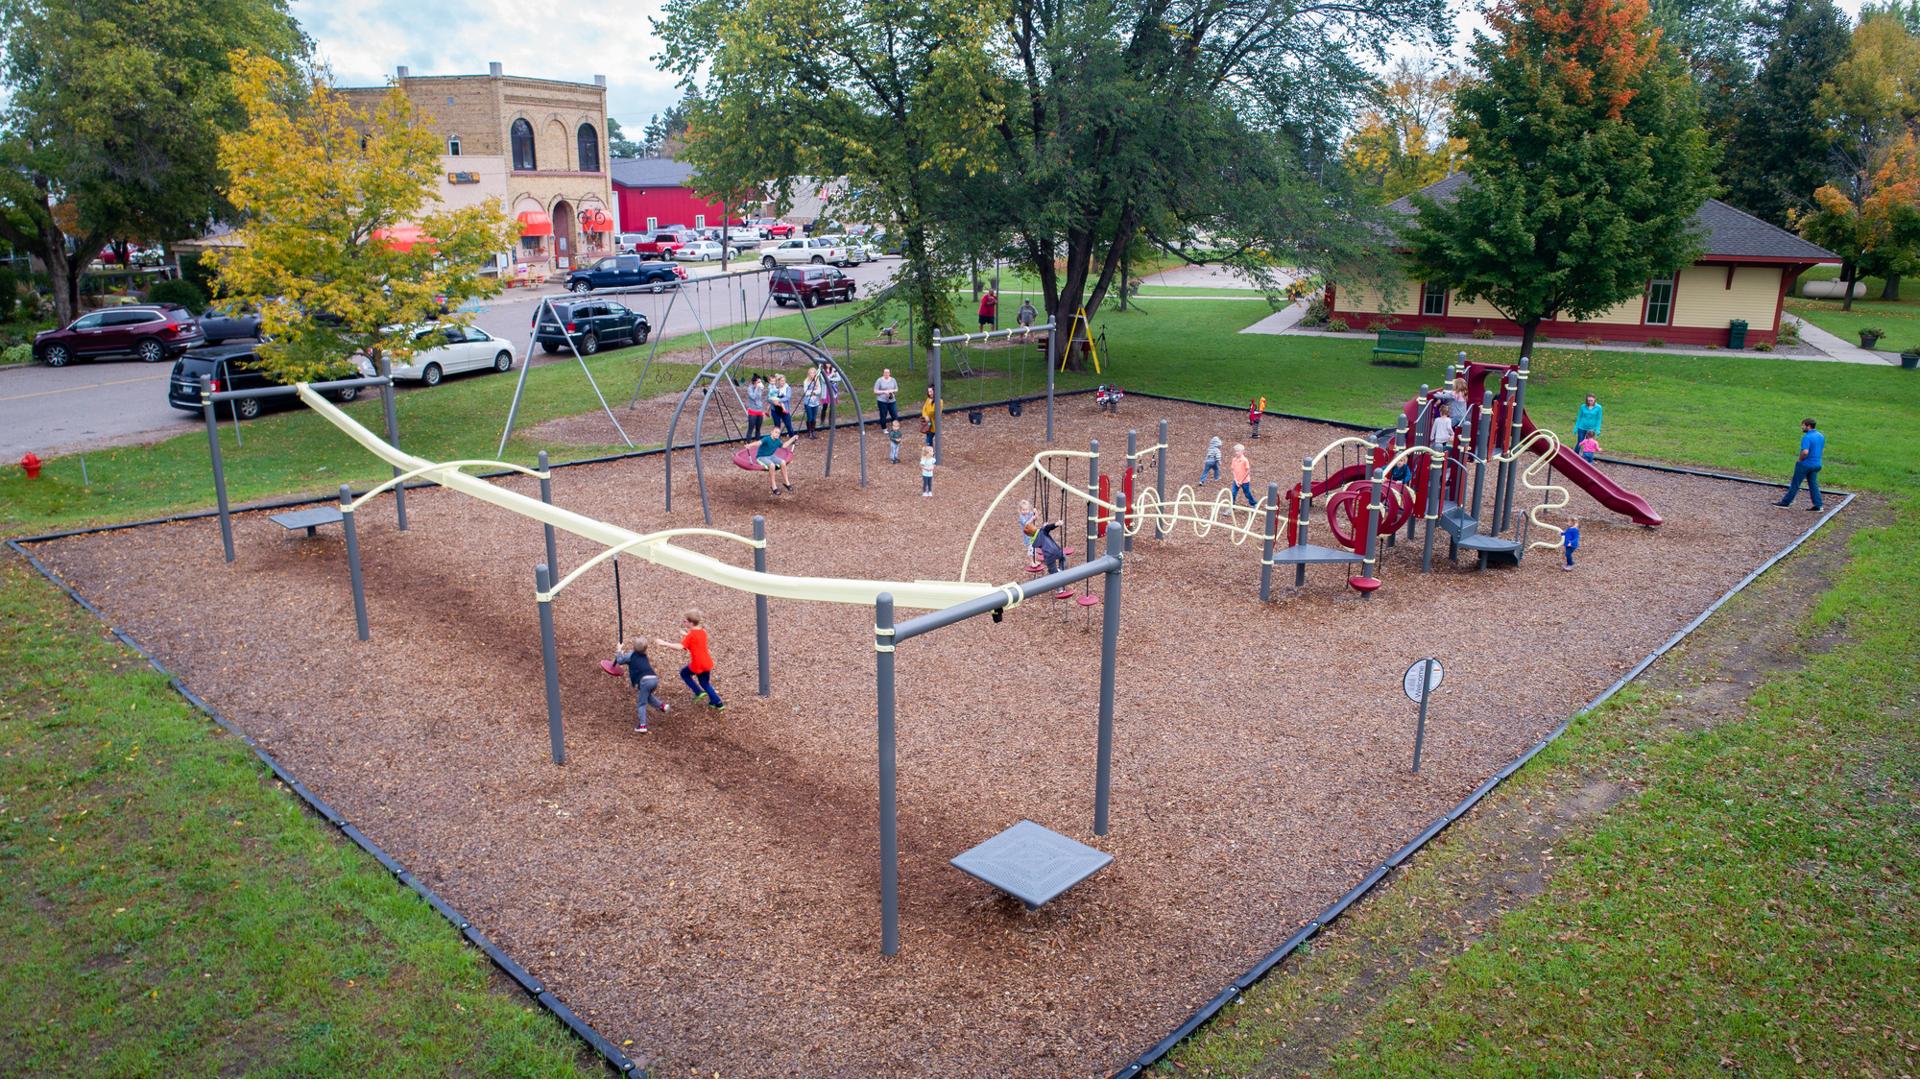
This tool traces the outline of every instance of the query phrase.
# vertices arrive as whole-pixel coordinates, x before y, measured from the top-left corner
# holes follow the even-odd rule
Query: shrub
[[[1769,342],[1758,342],[1753,347],[1755,351],[1762,352],[1772,352],[1775,348],[1774,344]]]
[[[1327,324],[1330,315],[1323,293],[1310,302],[1301,320],[1300,325],[1305,326],[1321,326]]]
[[[1591,335],[1583,339],[1584,344],[1597,346],[1605,344],[1606,339],[1597,335]]]
[[[30,363],[32,359],[32,346],[25,343],[19,343],[0,350],[0,366],[10,366]]]
[[[1443,336],[1446,332],[1441,326],[1434,324],[1426,324],[1420,327],[1420,332],[1428,336],[1433,337]]]
[[[1664,347],[1666,343],[1663,339],[1656,337],[1650,337],[1644,343],[1650,347]]]
[[[1337,333],[1344,333],[1350,330],[1349,324],[1344,319],[1334,318],[1325,323],[1327,330]]]
[[[1366,328],[1368,332],[1375,333],[1393,329],[1392,324],[1386,320],[1376,319],[1368,324]]]
[[[1476,327],[1471,331],[1471,335],[1474,339],[1481,340],[1492,340],[1496,335],[1493,329],[1486,327]]]
[[[1783,318],[1777,336],[1778,343],[1784,345],[1796,345],[1801,344],[1800,326],[1798,322],[1791,322]]]
[[[177,304],[195,313],[205,310],[209,300],[206,292],[192,282],[184,280],[162,280],[152,285],[147,292],[147,302],[157,304],[168,303]]]

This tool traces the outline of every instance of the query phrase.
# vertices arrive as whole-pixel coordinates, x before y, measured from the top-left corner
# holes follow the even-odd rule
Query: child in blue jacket
[[[1562,534],[1562,544],[1565,561],[1562,570],[1569,571],[1574,570],[1574,554],[1580,544],[1580,532],[1577,518],[1572,518]]]

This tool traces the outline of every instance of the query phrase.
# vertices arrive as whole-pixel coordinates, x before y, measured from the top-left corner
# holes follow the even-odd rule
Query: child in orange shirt
[[[1233,449],[1233,454],[1230,464],[1230,473],[1233,489],[1233,501],[1237,505],[1239,496],[1244,491],[1249,505],[1257,507],[1258,503],[1254,496],[1251,484],[1251,464],[1245,453],[1244,444],[1236,444]]]
[[[692,694],[695,703],[708,703],[716,711],[724,711],[725,705],[710,681],[714,663],[709,647],[708,632],[703,626],[704,614],[697,608],[688,608],[684,616],[688,629],[679,643],[655,638],[655,645],[666,648],[676,648],[688,653],[689,661],[680,671],[680,676]]]

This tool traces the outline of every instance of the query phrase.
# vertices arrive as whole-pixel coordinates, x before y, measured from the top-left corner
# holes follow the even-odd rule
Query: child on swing
[[[1056,520],[1040,526],[1035,538],[1035,550],[1043,562],[1045,571],[1050,574],[1061,572],[1066,569],[1066,557],[1064,549],[1054,535],[1054,531],[1062,526],[1062,520]],[[1053,595],[1057,599],[1071,598],[1074,594],[1071,586],[1062,588]]]
[[[1042,565],[1036,549],[1036,542],[1039,536],[1039,523],[1040,515],[1030,500],[1023,499],[1018,503],[1017,518],[1021,533],[1023,550],[1029,571],[1038,569]]]

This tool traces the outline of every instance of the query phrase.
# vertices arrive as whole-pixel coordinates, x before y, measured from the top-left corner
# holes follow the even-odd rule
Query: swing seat
[[[1089,592],[1078,596],[1077,603],[1083,607],[1090,607],[1098,604],[1102,601],[1099,596]]]
[[[732,459],[735,466],[743,470],[754,472],[766,471],[758,464],[757,447],[750,445],[734,452]],[[793,459],[793,450],[789,447],[782,447],[774,456],[779,463],[785,465]]]
[[[1053,598],[1058,599],[1067,599],[1075,597],[1074,591],[1069,587],[1059,590],[1053,594]]]
[[[624,672],[620,666],[611,660],[604,659],[599,661],[599,666],[607,675],[618,677],[623,676]]]
[[[1364,594],[1373,592],[1381,587],[1381,581],[1377,579],[1363,576],[1354,576],[1347,579],[1350,587]]]
[[[1044,564],[1033,564],[1029,563],[1025,570],[1030,574],[1037,575],[1042,573],[1046,570]]]

